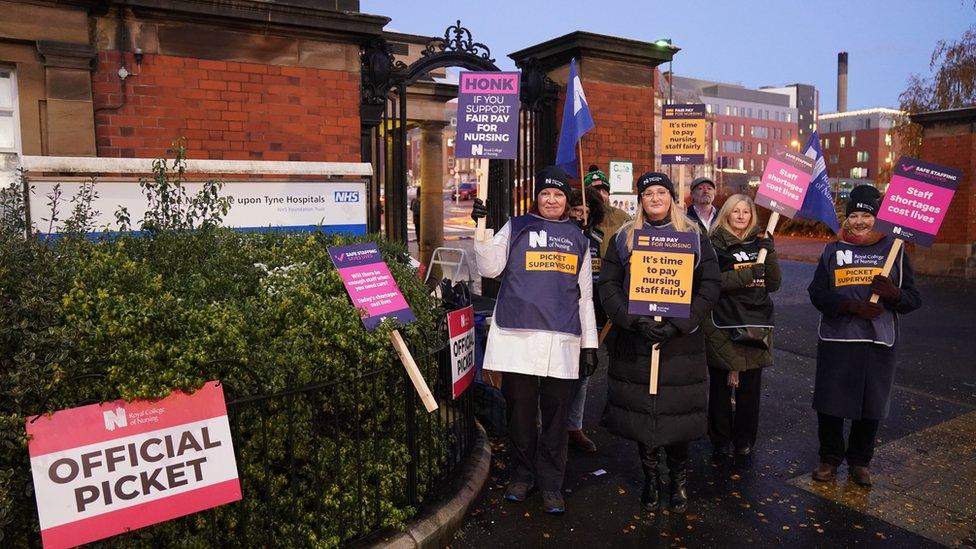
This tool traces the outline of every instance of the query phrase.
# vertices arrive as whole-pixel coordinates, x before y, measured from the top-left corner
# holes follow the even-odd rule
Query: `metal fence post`
[[[418,473],[419,451],[417,440],[416,394],[405,370],[401,368],[404,391],[406,440],[409,459],[407,466],[407,500],[410,506],[416,506],[418,502]]]

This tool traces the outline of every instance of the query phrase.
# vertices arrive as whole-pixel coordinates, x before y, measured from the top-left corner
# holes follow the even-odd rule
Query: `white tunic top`
[[[549,331],[503,328],[493,323],[490,329],[484,359],[484,369],[496,371],[568,379],[578,379],[580,348],[598,348],[598,340],[592,296],[592,269],[590,256],[585,254],[578,276],[580,295],[578,303],[582,336]],[[500,231],[483,242],[475,241],[474,248],[478,268],[482,276],[493,278],[501,274],[507,263],[511,224],[507,223]]]

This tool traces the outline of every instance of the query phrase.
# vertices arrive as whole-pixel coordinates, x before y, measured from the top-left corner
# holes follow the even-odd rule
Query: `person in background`
[[[584,187],[596,190],[604,203],[605,209],[603,221],[597,227],[608,237],[616,233],[623,224],[630,220],[630,216],[626,212],[610,203],[610,191],[608,179],[605,173],[598,169],[597,165],[591,165],[589,171],[584,177]],[[609,237],[601,244],[600,253],[601,258],[605,254],[609,241]]]
[[[420,197],[420,188],[417,186],[415,195],[411,200],[410,205],[410,209],[415,230],[415,234],[419,245],[420,239],[420,222],[421,212]]]
[[[589,242],[569,215],[570,187],[567,174],[559,168],[549,167],[535,175],[535,199],[528,214],[510,218],[502,228],[486,240],[473,242],[477,265],[482,276],[495,277],[503,275],[484,356],[484,370],[502,372],[501,390],[506,400],[512,460],[509,469],[511,475],[504,496],[509,502],[523,502],[535,485],[541,489],[544,512],[557,515],[565,512],[565,501],[561,490],[565,472],[568,443],[567,420],[581,377],[591,376],[597,366],[597,336],[592,298],[592,267]],[[472,214],[475,221],[488,215],[484,201],[475,199]],[[541,432],[536,420],[541,417]]]
[[[604,236],[602,232],[598,227],[603,220],[604,212],[604,205],[602,199],[597,191],[592,189],[586,189],[586,206],[583,205],[582,194],[579,189],[573,189],[570,201],[571,210],[570,215],[578,224],[589,241],[589,252],[592,266],[593,286],[596,287],[599,278],[601,259],[599,252]],[[597,449],[596,444],[583,432],[583,420],[589,377],[582,377],[570,411],[567,428],[569,432],[569,442],[578,449],[587,453],[595,453]],[[596,323],[597,328],[606,324],[606,316],[598,298],[594,303]]]
[[[691,219],[698,223],[703,233],[708,233],[715,219],[717,211],[713,205],[716,195],[716,188],[714,183],[709,177],[699,177],[692,181],[691,187],[692,207],[688,209],[688,214]]]
[[[721,273],[721,295],[715,307],[702,324],[705,335],[710,380],[708,409],[710,437],[716,457],[728,457],[735,453],[742,456],[749,455],[757,439],[762,369],[773,363],[772,335],[774,309],[770,294],[778,290],[781,284],[781,272],[771,238],[761,236],[755,205],[750,197],[736,193],[728,198],[719,212],[712,227],[710,239],[716,253]],[[761,249],[768,250],[764,263],[756,263]],[[733,396],[736,402],[734,412],[731,403]]]
[[[664,447],[670,476],[670,505],[675,512],[683,512],[687,509],[688,495],[686,486],[689,442],[706,435],[707,370],[704,335],[699,326],[720,295],[720,274],[715,254],[708,239],[678,206],[672,182],[665,174],[649,172],[638,178],[637,187],[641,206],[634,221],[620,228],[603,258],[599,284],[600,299],[613,326],[606,341],[610,358],[608,374],[608,396],[603,421],[610,432],[636,442],[645,480],[641,498],[642,509],[651,513],[662,506],[662,492],[658,458],[659,450]],[[638,228],[650,230],[689,232],[698,234],[699,247],[693,272],[690,318],[666,318],[659,322],[648,316],[636,316],[629,313],[629,274],[634,232]],[[649,379],[652,344],[660,349],[660,376],[656,395],[649,394]]]
[[[818,426],[820,463],[812,473],[813,480],[823,482],[835,479],[838,467],[844,460],[848,463],[850,480],[864,487],[872,484],[869,467],[880,422],[888,413],[896,363],[899,315],[912,312],[922,306],[908,256],[901,250],[888,277],[880,274],[893,241],[892,237],[873,230],[881,199],[880,193],[872,185],[859,185],[851,191],[839,239],[826,245],[808,290],[811,302],[821,312],[813,405],[818,414]],[[845,419],[851,420],[850,432],[845,445],[844,432]],[[878,303],[868,301],[872,293],[881,297]]]

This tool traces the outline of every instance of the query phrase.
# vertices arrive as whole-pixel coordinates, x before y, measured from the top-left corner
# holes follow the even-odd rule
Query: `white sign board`
[[[634,179],[633,174],[633,163],[629,161],[623,161],[611,160],[609,164],[610,193],[615,193],[628,194],[634,192],[633,183]]]
[[[609,201],[611,205],[624,211],[633,219],[636,215],[639,204],[637,194],[610,194]]]
[[[338,232],[361,235],[366,233],[367,202],[366,182],[287,182],[259,181],[249,182],[233,181],[224,183],[219,194],[230,198],[232,203],[228,214],[223,219],[223,226],[246,231],[262,231],[270,228],[300,231],[313,231],[320,225],[325,232]],[[94,217],[97,230],[118,231],[115,213],[122,206],[128,210],[133,228],[137,229],[147,210],[147,202],[137,182],[100,181],[94,186],[98,197],[93,203],[93,209],[99,213]],[[31,213],[32,221],[41,233],[56,233],[61,231],[61,222],[52,226],[45,219],[51,216],[48,197],[59,182],[62,200],[58,217],[62,220],[70,215],[71,199],[81,188],[84,183],[80,181],[32,180]],[[193,196],[203,187],[201,182],[188,182],[183,184],[189,196]]]

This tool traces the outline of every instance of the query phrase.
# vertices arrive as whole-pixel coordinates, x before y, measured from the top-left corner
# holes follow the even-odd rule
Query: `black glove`
[[[882,313],[884,309],[880,304],[859,300],[850,299],[841,302],[839,309],[839,313],[855,316],[867,320],[872,320],[878,318]]]
[[[592,348],[581,348],[579,369],[581,378],[589,377],[594,374],[599,364],[597,350]]]
[[[889,277],[880,275],[874,276],[870,285],[871,291],[879,296],[886,302],[890,304],[896,304],[900,302],[901,298],[901,290]]]
[[[677,335],[678,331],[676,327],[667,321],[655,322],[649,317],[641,317],[635,324],[635,329],[654,344],[662,344],[671,338]]]
[[[761,263],[755,263],[749,268],[752,270],[753,280],[761,280],[764,278],[765,270],[765,264]]]
[[[774,251],[773,240],[771,235],[767,237],[756,237],[756,243],[760,249],[766,249],[767,253]]]
[[[479,198],[474,198],[474,201],[471,214],[471,218],[477,223],[479,219],[487,217],[488,211],[484,201]]]

